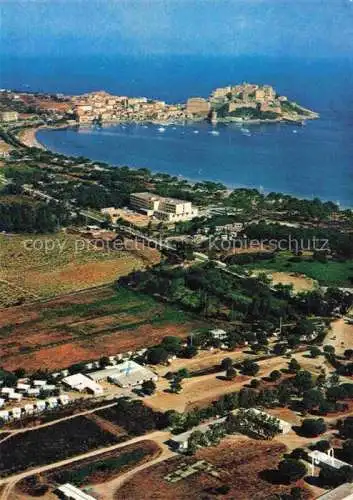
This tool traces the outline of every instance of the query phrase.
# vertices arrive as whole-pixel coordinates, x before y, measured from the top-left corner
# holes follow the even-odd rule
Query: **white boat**
[[[210,131],[210,134],[217,136],[221,135],[220,134],[218,131],[214,130]]]
[[[164,133],[166,129],[165,128],[165,127],[160,127],[159,126],[158,131],[162,133],[163,131]]]
[[[194,134],[198,134],[200,132],[198,130],[194,130],[193,132]]]
[[[295,129],[293,130],[292,131],[293,134],[297,134],[297,130]]]

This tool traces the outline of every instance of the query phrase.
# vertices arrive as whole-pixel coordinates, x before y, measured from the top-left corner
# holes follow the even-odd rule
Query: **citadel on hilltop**
[[[208,99],[200,97],[190,97],[185,104],[168,104],[160,100],[154,100],[143,97],[114,96],[104,91],[90,93],[72,98],[73,110],[78,122],[82,124],[129,121],[152,121],[160,123],[177,122],[200,120],[209,120],[213,122],[252,121],[289,121],[300,122],[306,119],[318,118],[318,114],[289,101],[287,97],[278,95],[272,86],[245,83],[237,85],[218,88],[213,91]]]

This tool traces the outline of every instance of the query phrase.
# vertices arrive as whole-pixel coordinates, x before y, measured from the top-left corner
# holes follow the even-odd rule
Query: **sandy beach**
[[[36,134],[37,130],[41,127],[30,127],[32,128],[27,128],[21,131],[19,135],[19,139],[22,143],[28,147],[34,147],[45,150],[46,148],[38,141],[36,137]]]

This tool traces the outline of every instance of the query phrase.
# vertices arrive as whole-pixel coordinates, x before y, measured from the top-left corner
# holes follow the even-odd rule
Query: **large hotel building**
[[[145,192],[140,193],[135,193],[131,194],[130,201],[131,207],[136,210],[144,213],[149,216],[155,216],[156,218],[170,222],[189,220],[198,215],[198,209],[192,206],[192,203],[187,201],[166,197],[162,197],[153,193]]]

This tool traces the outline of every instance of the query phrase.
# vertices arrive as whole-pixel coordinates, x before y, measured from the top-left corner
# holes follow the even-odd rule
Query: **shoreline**
[[[39,141],[36,136],[37,132],[43,126],[34,126],[32,127],[26,128],[22,130],[21,131],[18,135],[18,139],[21,143],[27,147],[31,148],[33,147],[44,150],[48,150],[48,148]]]
[[[39,130],[44,129],[53,131],[66,129],[83,127],[84,128],[92,128],[95,126],[91,124],[78,125],[72,124],[66,124],[64,125],[42,125],[38,127],[33,127],[32,129],[36,143],[40,144],[42,150],[49,151],[54,154],[61,154],[65,156],[76,156],[71,154],[57,152],[44,145],[37,139],[36,135]],[[246,189],[259,189],[256,186],[239,184],[232,184],[221,181],[217,181],[225,185],[228,191],[245,188]],[[281,194],[291,196],[294,198],[310,201],[311,198],[293,192],[283,191],[279,191]],[[206,182],[211,179],[203,178],[198,179],[182,176],[177,176],[186,180],[192,184],[199,182]],[[107,125],[107,126],[118,125],[124,123],[132,123],[132,122],[107,122],[102,126]],[[340,206],[340,210],[353,210],[353,205],[345,205]],[[148,121],[150,122],[133,122],[135,124],[142,125],[148,123],[157,125],[161,125],[160,123]],[[334,198],[325,198],[319,197],[322,202],[332,202]],[[119,168],[119,165],[106,162],[109,168]],[[143,167],[129,165],[128,169],[136,170]],[[268,188],[263,189],[264,194],[269,193],[274,189]],[[162,172],[150,169],[153,174],[167,173],[169,172]],[[280,121],[284,125],[289,124],[289,122]],[[94,160],[88,157],[87,158],[92,162],[100,160]],[[222,125],[230,125],[230,123],[227,124],[218,122]],[[258,123],[251,123],[247,122],[251,125],[255,125]],[[185,121],[182,125],[186,125]],[[170,172],[168,175],[173,175]]]

